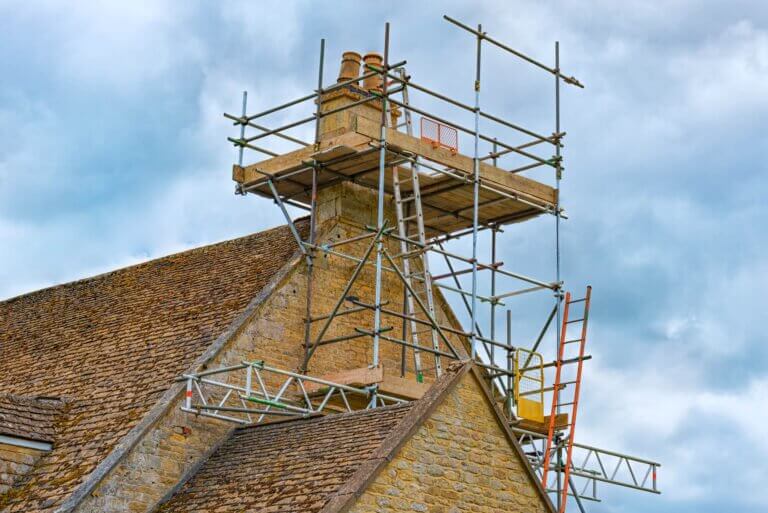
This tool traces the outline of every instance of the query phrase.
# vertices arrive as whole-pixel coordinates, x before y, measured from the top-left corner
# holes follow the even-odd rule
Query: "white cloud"
[[[267,57],[266,52],[276,61],[281,60],[290,67],[290,60],[302,40],[301,27],[306,21],[302,15],[311,12],[311,4],[298,1],[289,2],[270,0],[255,4],[246,0],[222,2],[221,15],[225,22],[231,26],[231,30],[238,34],[243,43],[240,51],[244,53],[258,52],[263,56]]]
[[[757,486],[758,477],[768,474],[768,442],[765,438],[764,424],[768,419],[768,375],[757,377],[741,387],[725,392],[712,392],[706,376],[697,371],[695,359],[679,360],[673,350],[668,354],[658,350],[653,356],[621,370],[604,367],[598,356],[589,362],[585,380],[584,410],[577,433],[580,442],[662,461],[658,482],[666,498],[675,502],[726,496],[737,482],[749,489],[748,481]],[[732,500],[767,506],[767,499],[747,494],[751,496]]]
[[[22,92],[0,90],[0,200],[2,204],[0,210],[8,209],[10,205],[21,203],[20,196],[32,194],[48,188],[58,179],[60,187],[65,186],[66,181],[61,172],[60,162],[66,158],[67,151],[58,144],[58,138],[54,135],[63,130],[63,125],[53,107],[41,101],[30,98]],[[45,161],[40,157],[46,155]]]
[[[0,252],[0,297],[75,278],[282,223],[279,212],[262,199],[234,197],[229,173],[237,152],[224,139],[237,131],[220,114],[239,111],[241,90],[248,89],[250,111],[299,96],[314,86],[314,63],[319,35],[327,37],[326,82],[333,81],[340,49],[368,50],[380,45],[382,18],[393,20],[394,43],[417,82],[471,97],[472,38],[439,19],[438,7],[472,24],[480,20],[493,35],[543,59],[550,59],[553,39],[563,41],[564,69],[586,82],[585,91],[565,90],[563,114],[568,141],[564,195],[571,218],[564,226],[564,270],[573,289],[592,279],[602,282],[594,295],[625,299],[630,312],[612,303],[594,311],[581,426],[581,441],[661,460],[662,496],[645,509],[684,509],[687,500],[710,506],[728,497],[738,509],[766,506],[758,494],[734,494],[733,489],[759,489],[759,477],[768,473],[764,432],[768,378],[763,373],[760,293],[768,287],[768,260],[764,257],[765,165],[744,158],[745,147],[759,147],[760,125],[765,125],[768,39],[757,2],[752,16],[690,0],[665,2],[594,1],[451,4],[371,7],[372,17],[356,2],[334,4],[335,11],[304,2],[142,3],[0,2],[0,24],[12,18],[22,61],[50,81],[25,82],[8,73],[0,89],[0,187],[4,216],[0,218],[0,246],[13,250]],[[155,187],[115,193],[113,205],[79,204],[64,208],[48,201],[33,216],[14,200],[69,186],[88,187],[81,178],[94,170],[73,158],[90,147],[110,149],[116,173],[127,167],[137,149],[118,140],[85,140],[71,136],[83,122],[64,107],[94,90],[114,98],[115,106],[137,97],[151,105],[153,91],[170,91],[185,103],[168,111],[191,121],[173,137],[185,151],[164,162],[156,176],[143,175]],[[551,81],[488,48],[483,103],[490,110],[549,131],[552,119],[532,97],[551,93]],[[551,223],[544,221],[509,227],[502,255],[511,269],[532,275],[550,273]],[[516,338],[537,330],[516,312]],[[631,511],[635,503],[625,494],[621,503],[596,507]],[[708,159],[716,153],[732,166],[729,176]],[[274,115],[263,123],[275,127],[290,119]],[[115,123],[140,124],[149,121],[115,119]],[[311,140],[311,127],[295,135]]]
[[[668,63],[670,74],[683,82],[686,113],[695,113],[697,121],[702,118],[719,119],[743,115],[754,116],[768,108],[768,82],[764,79],[768,73],[768,31],[755,27],[749,20],[742,20],[724,28],[720,33],[714,35],[693,51],[672,56]]]
[[[124,3],[101,1],[82,3],[48,1],[35,3],[15,2],[12,7],[6,6],[15,19],[25,21],[31,30],[38,32],[44,29],[46,45],[42,48],[35,45],[59,80],[72,84],[109,91],[113,95],[138,92],[151,83],[165,81],[186,62],[200,58],[202,47],[198,37],[186,29],[193,13],[191,4],[165,1]],[[21,47],[24,52],[30,49]]]

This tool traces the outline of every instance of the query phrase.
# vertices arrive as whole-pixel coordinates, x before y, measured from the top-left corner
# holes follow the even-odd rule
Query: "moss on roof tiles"
[[[45,289],[0,302],[0,394],[67,396],[73,399],[65,420],[61,422],[53,451],[41,459],[24,486],[0,498],[2,511],[50,511],[63,501],[140,420],[173,383],[237,317],[277,271],[290,260],[298,248],[286,226],[181,253],[78,281]],[[296,225],[305,234],[308,222],[301,219]],[[130,402],[122,400],[130,393]]]

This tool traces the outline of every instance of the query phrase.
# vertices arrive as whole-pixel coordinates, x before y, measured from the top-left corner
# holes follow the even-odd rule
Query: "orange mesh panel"
[[[446,148],[454,153],[458,152],[458,133],[456,129],[428,118],[422,117],[420,122],[421,134],[421,139],[430,142],[433,146]]]

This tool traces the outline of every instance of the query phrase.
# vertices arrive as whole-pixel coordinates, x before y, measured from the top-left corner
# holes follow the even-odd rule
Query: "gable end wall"
[[[185,413],[180,410],[184,397],[182,384],[176,384],[168,394],[175,392],[155,413],[156,417],[114,466],[105,470],[97,485],[86,493],[71,509],[62,509],[61,513],[145,512],[154,511],[159,503],[167,499],[191,476],[216,448],[228,438],[234,425],[226,422]],[[290,370],[299,370],[303,356],[304,319],[306,304],[306,264],[297,254],[253,303],[251,313],[222,340],[216,351],[210,350],[204,355],[207,369],[239,364],[242,360],[265,360],[269,365]],[[313,293],[313,316],[331,311],[353,271],[355,263],[336,259],[332,264],[326,255],[316,259],[314,280],[317,285]],[[312,358],[310,373],[315,376],[328,372],[367,366],[371,360],[371,342],[368,338],[320,347]],[[355,326],[373,326],[371,311],[341,316],[328,331],[327,338],[352,333]],[[352,291],[370,302],[374,295],[374,269],[365,268]],[[398,370],[401,352],[399,345],[384,343],[381,348],[381,360],[387,369]],[[349,225],[335,224],[322,234],[321,241],[350,237]],[[383,278],[387,297],[402,297],[402,289],[396,278],[389,273]],[[437,315],[440,323],[450,324],[455,321],[447,305],[439,301]],[[398,319],[383,315],[383,322],[394,326]],[[461,348],[462,341],[458,337],[450,336],[455,347]],[[425,369],[429,368],[429,359],[424,355]],[[362,244],[350,250],[362,251]],[[425,380],[430,381],[434,378],[427,374]],[[395,304],[391,307],[396,310],[402,306]],[[317,323],[314,332],[321,328]]]
[[[510,444],[472,373],[466,373],[463,378],[378,475],[350,509],[350,513],[383,513],[410,512],[453,513],[469,511],[480,513],[496,513],[500,511],[512,511],[526,513],[544,513],[549,511],[519,456]]]

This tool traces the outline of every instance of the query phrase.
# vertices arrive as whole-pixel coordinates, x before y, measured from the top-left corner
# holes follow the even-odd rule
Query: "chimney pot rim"
[[[351,59],[359,61],[362,58],[360,53],[353,51],[346,51],[342,53],[342,59],[344,59],[348,57],[356,57],[356,59]]]

